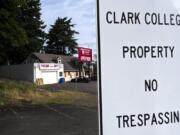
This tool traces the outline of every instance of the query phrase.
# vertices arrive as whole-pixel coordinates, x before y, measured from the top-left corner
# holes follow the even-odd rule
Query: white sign
[[[99,87],[100,111],[100,129],[101,135],[180,135],[180,8],[179,1],[175,0],[98,0],[98,31],[100,75]]]
[[[41,70],[59,70],[61,65],[63,64],[50,63],[42,63],[40,64],[39,65]]]

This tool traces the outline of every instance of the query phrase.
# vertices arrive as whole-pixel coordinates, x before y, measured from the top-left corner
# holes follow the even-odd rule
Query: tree
[[[16,18],[20,11],[20,8],[23,6],[24,2],[25,1],[19,0],[1,0],[0,3],[0,51],[1,49],[0,56],[0,64],[9,64],[12,60],[11,54],[13,50],[13,48],[15,48],[23,46],[27,41],[27,36],[25,31],[21,26],[16,20]]]
[[[45,26],[43,21],[41,19],[41,15],[40,10],[41,12],[41,7],[40,0],[25,0],[25,4],[24,5],[21,9],[21,12],[18,17],[17,20],[25,30],[28,38],[28,43],[25,44],[25,46],[20,47],[13,49],[17,51],[16,52],[17,57],[14,57],[14,61],[17,63],[21,63],[27,56],[33,52],[37,52],[42,48],[45,41],[45,37],[46,35],[44,31]]]
[[[40,6],[40,0],[1,0],[0,3],[0,51],[1,49],[0,56],[0,64],[6,64],[4,63],[15,64],[22,63],[24,60],[30,53],[39,51],[43,46],[44,41],[45,37],[45,32],[42,30],[46,27],[41,19]]]
[[[56,20],[54,25],[51,25],[51,29],[50,29],[48,34],[47,35],[47,43],[46,52],[51,53],[65,55],[71,55],[77,52],[76,49],[77,43],[77,39],[75,39],[74,35],[79,33],[74,30],[73,29],[75,25],[71,23],[72,19],[69,19],[66,17],[63,18],[59,18]]]

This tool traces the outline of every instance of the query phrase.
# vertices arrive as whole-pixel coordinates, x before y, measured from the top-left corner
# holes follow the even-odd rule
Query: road
[[[54,91],[63,90],[67,90],[78,91],[85,92],[89,93],[98,95],[97,94],[97,81],[92,81],[89,83],[71,83],[71,82],[63,84],[64,85],[59,84],[55,84],[47,85],[45,87],[50,90]]]

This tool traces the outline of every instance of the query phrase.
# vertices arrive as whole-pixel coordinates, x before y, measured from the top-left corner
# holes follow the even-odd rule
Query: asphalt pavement
[[[53,91],[65,90],[78,91],[85,92],[97,95],[97,81],[92,81],[89,83],[76,83],[68,82],[64,84],[53,84],[44,86],[47,87],[45,88],[50,90]]]
[[[68,106],[61,105],[57,106],[36,106],[8,108],[1,109],[0,114],[0,135],[98,135],[98,125],[97,108],[89,108],[73,106]]]

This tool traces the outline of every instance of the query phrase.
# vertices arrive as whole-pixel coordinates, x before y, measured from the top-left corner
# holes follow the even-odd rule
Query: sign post
[[[100,114],[100,135],[179,135],[180,131],[180,51],[180,7],[175,0],[140,0],[136,1],[132,0],[98,0],[97,4],[98,26],[99,78],[99,94],[100,106],[99,110]]]
[[[88,48],[79,47],[78,50],[78,61],[80,64],[80,69],[79,73],[81,74],[81,70],[84,71],[83,68],[83,62],[88,63],[89,77],[90,75],[90,67],[89,69],[90,64],[92,61],[92,49]]]

